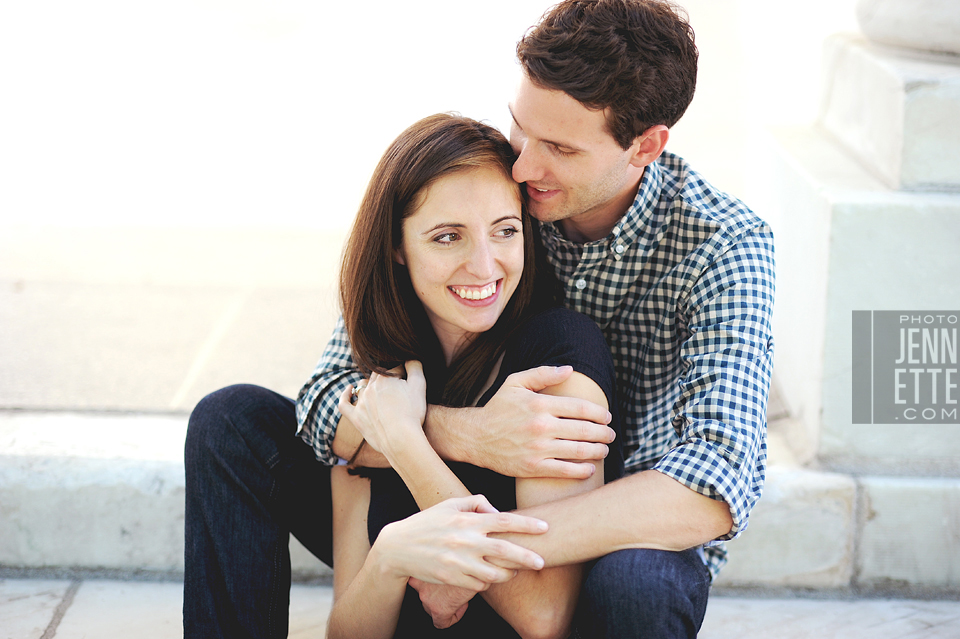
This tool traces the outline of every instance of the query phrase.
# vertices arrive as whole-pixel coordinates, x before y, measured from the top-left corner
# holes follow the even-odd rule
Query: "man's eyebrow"
[[[581,152],[584,150],[574,145],[563,142],[545,139],[539,139],[539,141],[556,147],[565,149],[574,152]],[[508,110],[515,125],[523,132],[523,128],[517,120],[510,105],[508,103]]]

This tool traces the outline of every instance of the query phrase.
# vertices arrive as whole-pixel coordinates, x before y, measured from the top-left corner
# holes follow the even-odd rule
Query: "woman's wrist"
[[[405,583],[410,577],[403,568],[396,551],[395,546],[392,542],[391,525],[387,524],[381,531],[376,541],[371,548],[368,557],[380,578]]]
[[[424,453],[432,452],[432,448],[419,423],[412,422],[408,424],[394,424],[395,428],[390,430],[397,434],[384,446],[385,450],[381,451],[394,469],[398,470],[404,466],[417,464]]]

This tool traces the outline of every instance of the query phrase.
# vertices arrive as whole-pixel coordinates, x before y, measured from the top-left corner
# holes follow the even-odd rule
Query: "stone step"
[[[835,35],[827,39],[824,48],[824,86],[821,119],[827,130],[847,148],[859,161],[888,186],[895,189],[930,191],[960,191],[960,79],[960,56],[874,45],[857,35]]]
[[[187,419],[183,417],[5,412],[0,415],[0,566],[34,573],[61,570],[115,574],[160,573],[175,575],[183,571],[184,481],[181,455]],[[859,588],[905,595],[960,592],[960,544],[955,531],[960,529],[960,479],[922,479],[906,477],[863,477],[806,469],[795,463],[783,443],[781,426],[771,428],[771,466],[765,491],[743,536],[730,544],[730,561],[717,583],[728,588],[792,588],[840,591]],[[297,578],[329,578],[330,571],[293,540],[291,557]]]
[[[183,447],[187,424],[187,417],[131,415],[2,412],[0,416],[0,506],[0,566],[29,569],[62,569],[114,573],[182,573],[184,562],[184,493]],[[296,576],[306,579],[330,576],[330,570],[294,539],[291,540],[291,563]]]
[[[953,418],[950,423],[914,422],[861,424],[853,422],[853,312],[858,311],[948,311],[955,322],[960,313],[960,252],[960,194],[914,193],[893,190],[881,183],[823,130],[812,126],[774,130],[762,155],[772,159],[758,170],[758,188],[753,204],[772,225],[777,243],[777,300],[773,323],[777,342],[775,368],[783,403],[792,418],[787,434],[790,445],[806,463],[817,459],[825,468],[855,475],[960,476],[960,441],[957,437],[957,389],[939,393],[937,417],[946,410]],[[893,400],[895,387],[873,380],[874,399]],[[955,360],[945,368],[957,369]]]

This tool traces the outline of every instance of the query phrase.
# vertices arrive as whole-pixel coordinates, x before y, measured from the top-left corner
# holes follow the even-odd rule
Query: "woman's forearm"
[[[471,493],[436,453],[424,437],[407,442],[406,446],[393,450],[388,457],[390,464],[397,472],[413,496],[421,510],[428,508],[449,498],[469,496]]]
[[[375,544],[360,571],[350,584],[343,596],[336,599],[330,613],[328,620],[327,639],[353,639],[357,637],[368,637],[372,639],[390,639],[394,635],[408,579],[389,574],[384,568]]]
[[[568,635],[576,607],[583,576],[583,564],[572,564],[536,571],[521,571],[512,581],[493,585],[481,595],[521,636],[553,636],[564,637]],[[594,477],[588,480],[518,480],[518,506],[529,507],[589,491],[602,482],[603,473],[601,467]]]

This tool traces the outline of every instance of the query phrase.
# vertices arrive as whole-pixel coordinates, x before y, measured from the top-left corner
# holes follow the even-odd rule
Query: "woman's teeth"
[[[472,300],[480,300],[488,298],[496,292],[497,287],[496,283],[492,283],[480,289],[469,289],[461,287],[452,287],[452,289],[457,295],[463,299]]]

